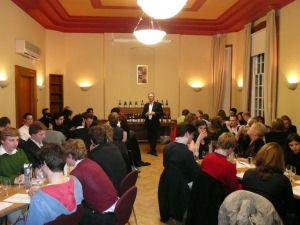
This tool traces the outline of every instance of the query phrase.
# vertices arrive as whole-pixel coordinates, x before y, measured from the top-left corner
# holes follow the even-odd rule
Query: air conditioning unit
[[[41,50],[40,48],[25,40],[16,40],[16,46],[15,44],[16,49],[16,53],[20,54],[26,57],[31,59],[36,60],[40,59],[41,55]]]

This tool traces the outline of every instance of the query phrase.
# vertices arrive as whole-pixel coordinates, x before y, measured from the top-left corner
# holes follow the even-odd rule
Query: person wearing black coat
[[[36,168],[40,166],[40,161],[37,155],[38,151],[40,150],[43,145],[43,140],[45,139],[46,133],[46,128],[44,124],[39,121],[35,121],[30,125],[29,129],[29,133],[31,136],[22,146],[23,149],[30,163],[32,163],[33,167]]]
[[[145,127],[147,131],[148,138],[150,146],[150,151],[147,153],[152,155],[157,156],[156,147],[156,140],[158,135],[158,131],[160,126],[159,118],[163,115],[163,111],[160,103],[154,101],[155,96],[153,92],[150,92],[148,95],[149,103],[146,103],[143,110],[142,117],[145,118]]]

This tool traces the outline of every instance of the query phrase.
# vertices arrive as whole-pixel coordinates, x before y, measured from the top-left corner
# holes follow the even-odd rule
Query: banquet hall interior
[[[251,115],[264,116],[265,123],[270,126],[273,120],[287,114],[295,126],[300,130],[300,90],[297,86],[300,80],[300,0],[225,0],[188,0],[181,11],[175,16],[165,19],[158,19],[150,17],[141,9],[135,0],[0,0],[0,7],[0,117],[8,116],[12,127],[22,127],[24,113],[31,112],[35,121],[42,117],[42,109],[49,108],[52,113],[62,111],[67,105],[75,115],[91,107],[100,124],[106,123],[113,107],[119,107],[126,111],[130,108],[142,108],[148,101],[148,93],[155,93],[155,101],[160,102],[169,115],[161,120],[162,125],[165,121],[163,138],[171,135],[171,130],[184,109],[195,112],[200,109],[211,118],[222,108],[227,114],[231,108],[237,108],[239,113],[249,111]],[[149,151],[144,128],[140,124],[137,136],[143,160],[153,165],[141,167],[137,183],[138,193],[134,207],[139,225],[165,224],[160,221],[157,197],[157,191],[160,175],[163,170],[162,154],[165,142],[157,144],[158,158],[145,153]],[[143,44],[133,33],[141,27],[166,31],[166,35],[157,44]],[[137,118],[132,118],[131,122],[142,122]],[[131,224],[136,224],[132,215],[130,219]]]

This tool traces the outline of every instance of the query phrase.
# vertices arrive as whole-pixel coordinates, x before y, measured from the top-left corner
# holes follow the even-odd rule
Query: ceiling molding
[[[11,0],[45,28],[65,32],[88,33],[132,33],[139,19],[135,17],[106,17],[70,16],[63,7],[58,0]],[[278,9],[295,0],[242,0],[244,1],[239,1],[222,14],[219,18],[213,20],[197,19],[184,19],[174,18],[166,20],[160,20],[159,22],[162,28],[169,34],[208,35],[213,35],[219,33],[225,33],[238,31],[242,29],[244,25],[258,18],[263,16],[269,11],[273,9]],[[206,0],[197,0],[190,9],[195,10],[203,5]],[[100,0],[89,0],[95,4],[102,4]]]

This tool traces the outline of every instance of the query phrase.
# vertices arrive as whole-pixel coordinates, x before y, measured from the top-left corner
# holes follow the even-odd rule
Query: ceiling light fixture
[[[143,14],[140,18],[138,23],[134,30],[133,34],[137,39],[139,41],[147,45],[151,45],[159,43],[163,39],[166,34],[166,32],[162,30],[161,29],[157,21],[155,19],[156,24],[154,24],[153,18],[150,18],[149,24],[147,24],[147,28],[144,28],[147,21],[143,20]]]
[[[137,4],[141,7],[144,12],[150,16],[156,19],[167,19],[172,17],[179,13],[183,7],[184,7],[187,2],[187,0],[137,0]]]

